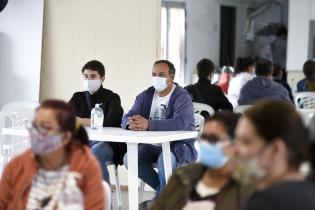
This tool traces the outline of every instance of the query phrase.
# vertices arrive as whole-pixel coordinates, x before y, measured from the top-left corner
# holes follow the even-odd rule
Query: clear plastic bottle
[[[58,210],[84,210],[84,198],[82,192],[78,187],[76,181],[76,177],[78,177],[74,174],[69,173],[67,176],[65,186],[63,190],[61,191],[58,204]]]
[[[96,129],[97,130],[102,129],[103,125],[104,118],[104,114],[102,108],[99,106],[102,104],[95,104],[95,107],[92,109],[91,114],[91,127],[92,129]]]

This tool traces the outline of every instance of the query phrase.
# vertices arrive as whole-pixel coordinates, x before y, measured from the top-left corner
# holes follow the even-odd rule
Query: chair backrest
[[[25,127],[25,124],[33,118],[35,113],[35,109],[40,105],[36,102],[28,102],[22,101],[20,102],[12,102],[4,105],[0,112],[0,147],[1,151],[0,155],[5,158],[4,159],[1,164],[1,168],[3,169],[5,165],[13,156],[22,152],[30,147],[30,143],[29,138],[18,136],[2,135],[2,128],[19,127]]]
[[[23,123],[25,123],[25,121],[32,119],[35,113],[36,108],[39,106],[39,103],[35,102],[18,101],[16,102],[12,102],[7,104],[2,107],[1,112],[2,117],[6,117],[10,119],[11,121],[11,126],[23,126]]]
[[[198,142],[203,130],[204,126],[204,122],[205,120],[203,116],[197,113],[196,115],[195,113],[195,126],[196,130],[198,133],[198,135],[196,141],[194,142],[194,146],[197,152],[199,155],[200,148],[199,149],[199,144]],[[197,161],[198,159],[199,161],[199,156],[198,154]]]
[[[308,126],[311,121],[311,119],[315,117],[315,109],[301,109],[297,108],[296,110],[300,115],[305,125]]]
[[[294,99],[296,107],[300,109],[315,109],[315,92],[299,92],[295,95]]]
[[[233,109],[234,114],[235,113],[245,114],[244,113],[244,112],[251,108],[253,105],[241,105],[236,107]]]
[[[205,121],[203,116],[199,114],[195,114],[195,128],[198,133],[198,137],[200,136],[203,130],[204,125],[204,121]]]
[[[105,200],[104,210],[110,210],[111,208],[111,189],[108,183],[104,181],[102,181],[102,183],[104,190],[104,197],[105,195],[104,202]]]
[[[215,113],[215,110],[210,106],[206,104],[194,102],[193,105],[195,115],[196,114],[201,114],[201,112],[205,112],[209,113],[210,117],[211,116]]]

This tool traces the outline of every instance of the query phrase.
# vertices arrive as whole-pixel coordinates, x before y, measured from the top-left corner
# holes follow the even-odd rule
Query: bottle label
[[[95,114],[94,122],[94,126],[99,127],[103,127],[103,118],[102,114],[97,114],[96,116]]]

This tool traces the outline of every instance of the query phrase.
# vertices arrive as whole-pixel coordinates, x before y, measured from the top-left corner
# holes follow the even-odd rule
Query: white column
[[[287,71],[294,71],[301,70],[304,62],[308,59],[309,45],[309,33],[311,13],[311,0],[289,0],[289,10],[288,33],[288,37],[287,60]]]

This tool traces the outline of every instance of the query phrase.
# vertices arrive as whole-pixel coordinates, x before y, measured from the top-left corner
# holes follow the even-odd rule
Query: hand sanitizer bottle
[[[103,125],[104,118],[104,114],[102,108],[99,106],[102,104],[95,104],[95,107],[92,109],[91,114],[91,128],[94,129],[98,130],[102,129]]]

